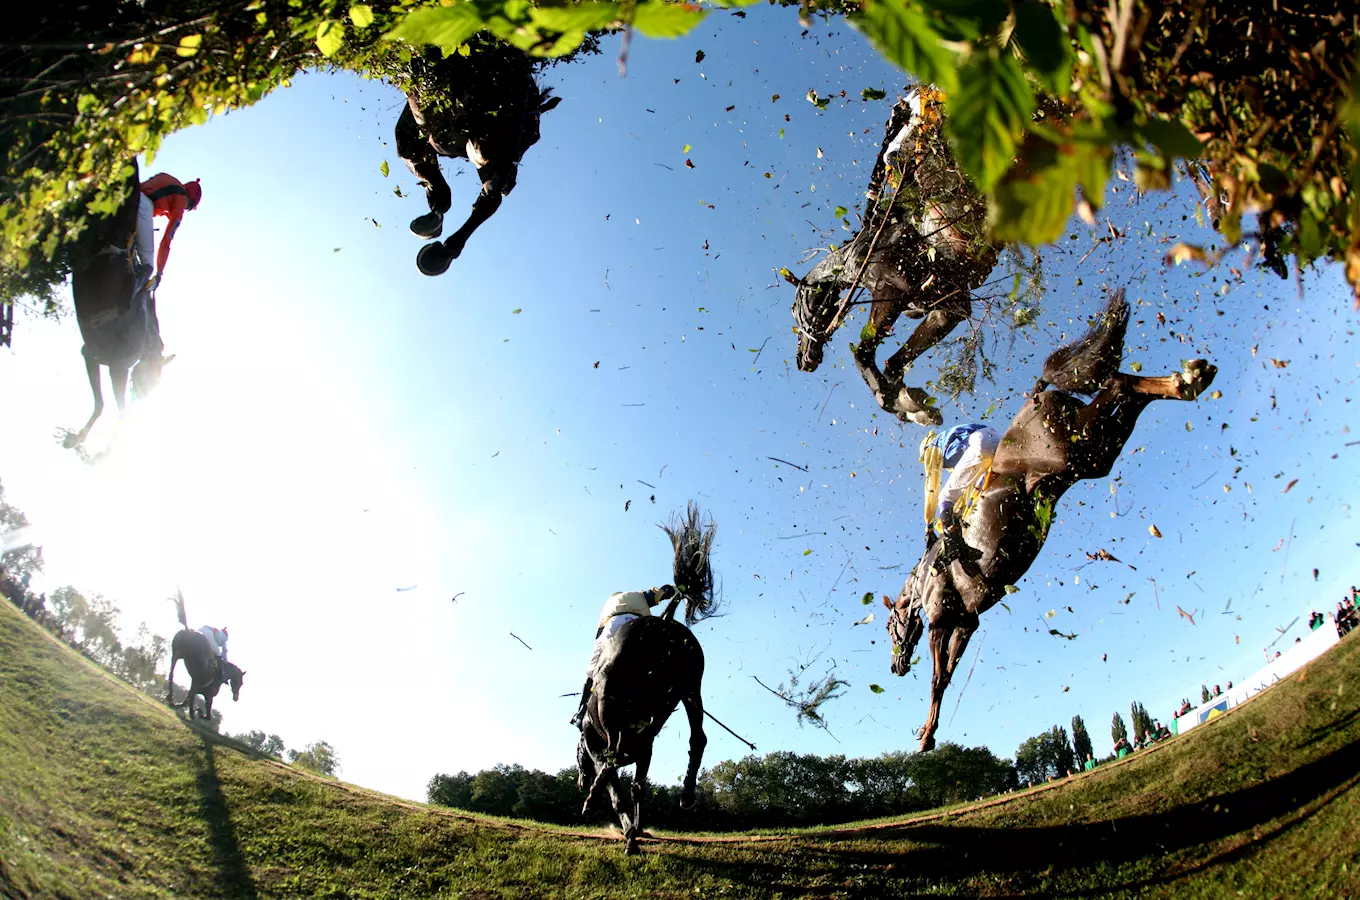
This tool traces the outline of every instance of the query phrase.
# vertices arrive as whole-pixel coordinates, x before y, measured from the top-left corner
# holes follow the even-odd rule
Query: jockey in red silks
[[[651,615],[651,608],[675,596],[676,588],[670,584],[638,592],[618,592],[610,595],[600,613],[595,640],[587,670],[586,679],[577,713],[569,722],[578,728],[583,724],[592,687],[594,673],[606,642],[628,622],[638,618]]]
[[[155,276],[157,284],[166,266],[173,238],[186,211],[197,208],[201,199],[201,185],[197,179],[185,184],[167,173],[158,173],[140,184],[141,194],[136,235],[137,253],[144,267],[153,263],[154,233],[153,220],[155,216],[165,216],[168,221],[158,252],[154,252]]]

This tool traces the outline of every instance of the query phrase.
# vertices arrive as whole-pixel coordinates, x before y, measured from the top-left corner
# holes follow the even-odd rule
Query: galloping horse
[[[660,617],[641,617],[624,625],[606,645],[593,675],[593,688],[578,743],[579,786],[590,788],[581,812],[588,813],[602,785],[607,789],[624,835],[626,854],[637,854],[654,741],[677,705],[683,702],[690,727],[689,762],[682,789],[681,808],[694,808],[697,776],[706,742],[701,691],[704,662],[703,651],[688,627],[714,613],[712,574],[709,559],[715,527],[701,525],[698,508],[691,502],[684,520],[664,526],[674,548],[674,580],[678,592]],[[631,805],[625,805],[617,769],[635,763]],[[682,597],[686,605],[684,626],[673,619]]]
[[[1195,400],[1213,381],[1217,368],[1203,360],[1188,360],[1179,374],[1143,378],[1118,371],[1129,313],[1122,290],[1113,292],[1104,312],[1082,339],[1049,355],[1034,391],[1003,436],[988,479],[963,527],[967,543],[982,554],[976,561],[953,560],[941,571],[933,566],[943,542],[936,542],[917,563],[894,604],[884,600],[890,611],[887,627],[893,644],[892,671],[898,676],[908,673],[913,652],[928,624],[933,667],[930,713],[920,732],[922,752],[933,748],[942,698],[981,616],[1004,596],[1006,585],[1018,583],[1041,551],[1054,507],[1065,492],[1079,480],[1107,477],[1143,411],[1155,399]],[[1073,394],[1095,395],[1086,403]]]
[[[82,246],[82,258],[72,273],[72,292],[77,321],[84,343],[82,351],[94,401],[94,411],[83,428],[65,435],[62,445],[69,449],[80,446],[104,410],[100,366],[108,367],[116,405],[123,411],[130,372],[135,397],[145,397],[158,383],[163,369],[175,356],[164,356],[149,279],[154,269],[148,265],[139,271],[132,248],[140,196],[136,160],[132,160],[126,200],[111,217],[93,224],[90,240]]]
[[[784,269],[785,278],[797,287],[792,309],[798,332],[797,366],[801,371],[814,372],[822,361],[824,345],[843,322],[850,297],[843,302],[840,295],[859,284],[868,288],[872,298],[869,320],[853,353],[857,367],[882,409],[918,424],[940,424],[942,418],[923,389],[903,385],[904,374],[916,358],[950,334],[971,313],[971,290],[983,283],[996,264],[999,248],[982,237],[986,229],[986,202],[955,163],[943,132],[942,94],[923,85],[894,106],[871,178],[864,226],[848,242],[833,250],[800,280]],[[876,353],[900,316],[922,320],[908,340],[878,369]]]
[[[482,189],[465,223],[446,241],[426,244],[417,255],[417,267],[425,275],[440,275],[459,254],[474,231],[491,217],[516,184],[517,167],[525,151],[540,139],[540,116],[561,102],[535,82],[533,61],[524,52],[496,41],[472,40],[470,54],[422,58],[429,73],[415,78],[395,131],[396,152],[424,187],[430,212],[411,221],[411,231],[419,237],[436,238],[443,232],[443,217],[451,207],[451,191],[440,170],[438,156],[467,159],[476,166]]]
[[[225,681],[231,688],[233,702],[238,701],[245,672],[231,662],[223,662],[219,671],[217,654],[208,638],[200,632],[189,630],[182,595],[177,595],[174,599],[182,629],[172,639],[172,659],[168,673],[166,702],[175,707],[173,678],[176,663],[182,659],[191,678],[191,685],[181,706],[188,709],[190,718],[194,716],[193,700],[196,695],[204,698],[205,707],[202,718],[211,719],[212,703]]]

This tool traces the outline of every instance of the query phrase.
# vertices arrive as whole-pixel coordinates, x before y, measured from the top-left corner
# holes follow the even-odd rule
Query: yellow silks
[[[927,527],[932,527],[935,521],[943,468],[943,450],[939,445],[939,435],[932,429],[921,443],[919,457],[925,468],[925,500],[924,517]]]
[[[992,466],[994,457],[987,460],[987,468],[959,498],[955,503],[954,508],[960,521],[965,522],[974,510],[982,495],[989,485],[992,474]]]

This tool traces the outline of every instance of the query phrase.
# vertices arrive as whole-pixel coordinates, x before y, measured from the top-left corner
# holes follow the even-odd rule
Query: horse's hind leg
[[[695,805],[697,776],[707,741],[703,728],[703,705],[700,693],[696,690],[693,695],[683,701],[690,728],[689,757],[688,766],[683,784],[680,805],[682,809],[692,809]]]

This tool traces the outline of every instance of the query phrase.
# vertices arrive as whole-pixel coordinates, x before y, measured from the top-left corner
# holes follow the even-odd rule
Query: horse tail
[[[188,626],[183,595],[181,590],[177,588],[176,596],[171,599],[175,606],[178,619],[183,628],[187,630]]]
[[[716,527],[711,519],[703,523],[701,512],[696,503],[690,501],[683,516],[674,514],[668,523],[660,526],[670,538],[674,550],[673,579],[678,592],[685,600],[685,623],[690,626],[716,613],[718,606],[714,593],[714,580],[710,562],[710,558]]]
[[[1124,290],[1120,288],[1111,293],[1105,309],[1081,339],[1054,352],[1045,361],[1042,380],[1062,390],[1085,394],[1094,393],[1118,369],[1130,312],[1124,296]]]

